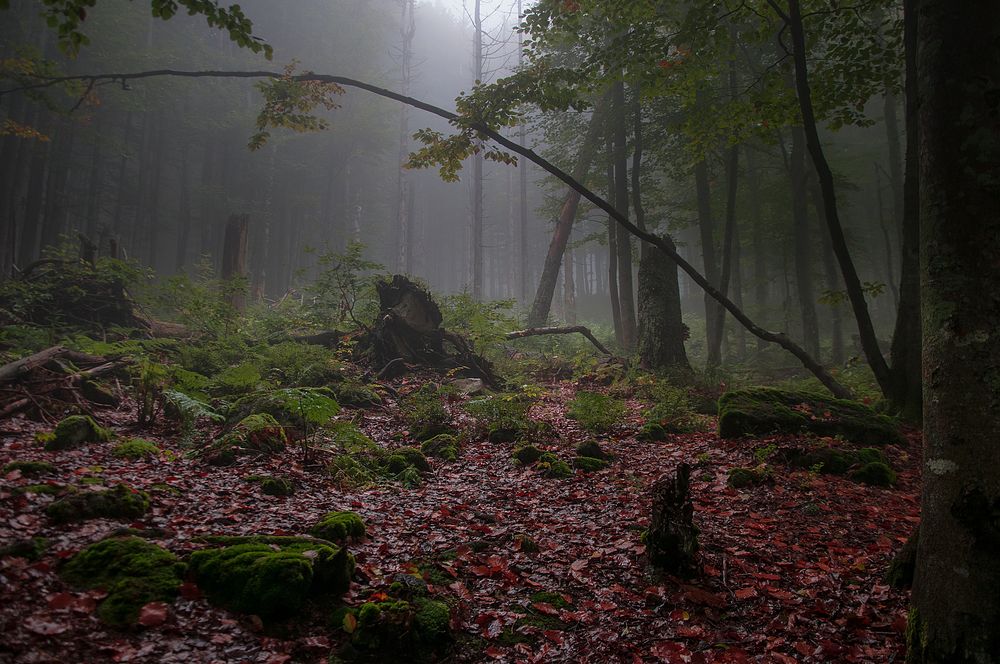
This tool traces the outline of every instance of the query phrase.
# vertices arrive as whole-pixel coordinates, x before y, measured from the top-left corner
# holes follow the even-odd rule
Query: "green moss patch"
[[[342,421],[333,423],[327,428],[334,444],[344,452],[353,454],[355,453],[376,451],[378,447],[373,440],[366,435],[354,424],[350,422]]]
[[[132,460],[149,459],[156,458],[161,452],[160,448],[150,441],[139,438],[131,438],[113,447],[112,455],[116,457]]]
[[[363,539],[366,535],[366,527],[360,516],[353,512],[329,512],[320,519],[310,532],[316,537],[335,542],[343,542]]]
[[[543,454],[541,450],[533,445],[523,445],[515,449],[512,456],[520,463],[524,465],[531,465],[540,459]]]
[[[587,457],[607,461],[612,456],[603,450],[598,442],[593,440],[587,440],[577,445],[576,452],[579,457]]]
[[[247,481],[257,483],[260,487],[263,494],[282,497],[292,496],[295,492],[295,488],[292,482],[286,478],[258,475],[252,475],[244,478]]]
[[[358,408],[369,408],[382,404],[382,397],[370,388],[358,381],[351,379],[344,379],[329,386],[334,395],[337,402],[342,405]]]
[[[447,461],[453,461],[457,460],[459,449],[458,439],[454,435],[448,434],[440,434],[421,443],[421,450],[425,455],[434,457]]]
[[[424,662],[437,660],[451,643],[450,610],[446,604],[424,597],[418,597],[410,601],[393,599],[389,601],[367,602],[356,609],[346,608],[337,613],[334,619],[337,624],[351,635],[350,648],[360,659],[397,662],[408,661]]]
[[[762,484],[769,480],[770,476],[765,467],[760,466],[753,468],[739,467],[730,469],[727,480],[727,484],[731,487],[739,489]]]
[[[149,508],[149,495],[143,492],[135,490],[123,484],[119,484],[112,489],[93,491],[79,491],[70,493],[50,504],[46,509],[46,513],[56,524],[100,518],[131,520],[140,519]]]
[[[4,465],[2,472],[5,474],[15,471],[19,471],[22,476],[34,476],[52,473],[55,471],[55,466],[49,462],[39,461],[16,460]]]
[[[0,546],[0,557],[21,557],[33,561],[38,560],[48,547],[49,543],[46,538],[36,537],[15,540],[3,546]]]
[[[75,448],[85,443],[105,442],[111,439],[111,432],[97,424],[94,419],[86,415],[74,415],[66,418],[58,423],[51,438],[48,439],[44,448],[49,451],[57,451]]]
[[[104,589],[108,594],[98,608],[97,615],[105,623],[118,627],[134,624],[143,605],[155,601],[172,602],[183,579],[185,566],[169,551],[137,537],[124,537],[103,540],[89,546],[70,558],[59,573],[69,583],[79,587]]]
[[[284,619],[300,611],[310,596],[338,595],[347,590],[354,568],[354,559],[346,549],[327,541],[306,538],[261,536],[209,538],[226,546],[193,552],[190,559],[190,568],[199,586],[213,602],[236,611],[255,614],[268,619]]]
[[[554,479],[562,479],[570,477],[574,474],[572,469],[567,462],[560,459],[551,453],[544,453],[534,467],[538,470],[547,478]]]
[[[411,466],[421,472],[429,472],[431,468],[429,463],[421,450],[413,447],[404,447],[398,449],[393,452],[393,456],[401,456],[405,460],[407,465]]]
[[[295,430],[325,425],[340,412],[340,408],[331,390],[324,387],[314,388],[303,387],[277,389],[262,393],[252,394],[235,402],[229,412],[228,422],[240,421],[255,414],[267,414],[283,427]]]
[[[198,451],[197,455],[209,464],[216,465],[231,465],[241,456],[251,455],[264,456],[281,452],[287,444],[287,438],[284,430],[274,417],[268,414],[254,414],[244,418],[230,431]]]
[[[859,450],[852,450],[838,447],[824,446],[804,450],[791,448],[780,450],[779,456],[795,467],[807,469],[824,474],[847,475],[854,481],[880,486],[890,486],[896,482],[896,474],[889,466],[885,455],[877,448],[863,448]]]
[[[776,433],[794,434],[808,432],[824,436],[840,436],[856,444],[873,445],[899,444],[904,440],[892,420],[857,402],[830,398],[808,392],[779,390],[774,388],[756,387],[724,393],[719,401],[719,434],[722,439]]]
[[[574,467],[585,472],[593,472],[605,469],[609,466],[609,462],[604,460],[586,456],[578,456],[573,461]]]
[[[886,464],[881,462],[871,462],[864,465],[848,474],[851,480],[874,486],[887,487],[893,486],[896,483],[897,477],[896,473]]]
[[[636,436],[637,439],[643,441],[663,441],[667,439],[668,433],[663,425],[655,422],[650,422],[641,426]]]
[[[14,488],[14,494],[33,494],[56,495],[63,492],[65,488],[63,485],[53,484],[31,484]]]

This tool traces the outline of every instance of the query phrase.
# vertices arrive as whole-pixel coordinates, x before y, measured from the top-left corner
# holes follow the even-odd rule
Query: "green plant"
[[[207,419],[218,424],[225,421],[225,417],[202,400],[191,396],[183,392],[175,390],[164,390],[162,394],[166,412],[180,421],[181,425],[181,441],[187,444],[190,440],[199,419]]]
[[[378,277],[377,273],[384,270],[384,265],[363,258],[364,246],[361,242],[351,242],[343,252],[327,252],[319,255],[317,262],[319,271],[314,281],[305,289],[310,299],[307,315],[311,322],[324,329],[350,321],[359,327],[367,329],[367,325],[361,321],[373,320],[378,310],[378,302],[374,285]]]
[[[155,419],[156,407],[160,402],[163,391],[167,388],[170,382],[170,371],[167,366],[143,356],[130,370],[136,395],[137,409],[137,423],[142,425],[150,423]]]
[[[526,415],[532,402],[519,393],[506,393],[469,401],[464,405],[464,409],[475,418],[486,430],[491,440],[513,440],[530,429],[531,422]]]
[[[441,391],[432,384],[426,384],[402,399],[400,405],[404,419],[412,436],[418,440],[422,441],[442,433],[447,433],[451,430],[448,425],[450,419],[443,405]]]
[[[513,308],[516,303],[513,299],[488,302],[479,302],[466,292],[440,298],[440,307],[443,320],[442,325],[447,329],[460,334],[469,340],[476,351],[482,353],[488,353],[499,347],[507,332],[517,329],[517,322],[512,313]]]
[[[568,417],[577,421],[586,429],[595,433],[599,433],[608,431],[623,420],[626,412],[624,402],[600,393],[582,391],[577,393],[575,397],[569,404]]]
[[[778,450],[777,445],[773,444],[769,444],[758,448],[754,450],[754,456],[759,464],[764,464]]]

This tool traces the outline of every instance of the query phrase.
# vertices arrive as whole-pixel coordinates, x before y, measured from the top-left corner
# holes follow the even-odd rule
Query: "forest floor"
[[[50,484],[127,485],[150,492],[153,509],[134,525],[101,519],[59,526],[50,524],[43,511],[53,496],[15,491],[37,481],[11,472],[0,478],[0,544],[31,537],[46,537],[50,545],[37,561],[12,556],[0,557],[0,662],[325,662],[347,636],[319,620],[306,620],[277,630],[263,628],[259,619],[214,608],[188,583],[168,612],[140,630],[116,631],[103,626],[93,613],[102,593],[70,589],[56,573],[61,560],[119,528],[163,529],[159,543],[178,554],[198,548],[194,538],[207,534],[301,534],[330,510],[353,510],[364,518],[369,538],[349,546],[359,566],[345,603],[356,605],[388,586],[395,573],[421,571],[432,592],[450,603],[457,639],[448,661],[603,662],[889,662],[902,660],[908,594],[888,588],[881,575],[918,520],[920,434],[907,433],[908,445],[885,450],[900,477],[894,488],[879,488],[775,464],[773,482],[738,490],[726,486],[729,468],[755,465],[754,448],[791,439],[720,440],[714,433],[671,435],[664,443],[635,440],[643,404],[630,398],[627,418],[600,442],[616,456],[608,469],[557,480],[512,463],[512,443],[491,443],[482,435],[465,444],[457,461],[432,460],[433,470],[415,490],[390,483],[353,491],[336,486],[313,454],[293,445],[283,455],[216,469],[186,458],[175,432],[166,426],[136,430],[134,402],[100,412],[101,421],[122,435],[141,435],[171,452],[150,461],[127,461],[111,456],[108,442],[62,452],[44,452],[32,436],[44,426],[18,418],[0,423],[0,466],[14,459],[51,461],[58,470],[44,480]],[[700,531],[700,574],[689,580],[655,575],[647,567],[640,535],[650,519],[650,484],[685,461],[693,465],[694,520]],[[564,413],[579,384],[553,381],[530,410],[530,418],[551,423],[558,435],[543,446],[570,461],[576,443],[591,437]],[[382,407],[344,412],[381,446],[404,446],[405,427],[392,403]],[[292,479],[298,490],[290,497],[266,496],[244,476],[275,472]],[[451,403],[453,422],[460,429],[472,429],[473,421]],[[530,536],[540,551],[520,550],[518,534]],[[412,378],[393,383],[401,394],[417,386]]]

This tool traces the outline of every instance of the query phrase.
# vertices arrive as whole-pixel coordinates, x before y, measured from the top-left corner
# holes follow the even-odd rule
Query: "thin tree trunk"
[[[484,159],[483,150],[479,149],[472,157],[473,166],[472,185],[473,189],[472,214],[472,295],[475,300],[481,300],[483,296],[483,280],[484,192]],[[481,0],[474,0],[474,62],[475,82],[480,82],[483,77],[483,27],[481,13]]]
[[[750,191],[748,204],[750,215],[752,231],[752,239],[754,291],[754,302],[757,316],[763,320],[766,316],[768,305],[768,283],[767,260],[765,249],[764,226],[761,211],[761,193],[759,177],[753,152],[748,146],[746,150],[747,174],[747,179]],[[757,352],[762,351],[766,345],[763,339],[757,338]]]
[[[629,211],[627,136],[624,81],[618,81],[613,85],[612,96],[613,139],[614,179],[615,183],[614,198],[616,210],[624,217],[628,219]],[[635,347],[637,336],[634,291],[632,268],[632,252],[631,235],[622,226],[617,226],[618,280],[623,346],[628,353]]]
[[[608,218],[608,289],[611,302],[612,318],[616,340],[620,346],[624,347],[624,340],[621,315],[618,280],[618,264],[617,231],[613,218]],[[612,132],[608,131],[605,135],[607,164],[608,200],[614,200],[616,190],[615,179],[616,174],[614,166]]]
[[[704,275],[708,282],[717,287],[719,280],[718,265],[716,256],[714,234],[714,222],[712,216],[709,180],[707,162],[703,159],[696,164],[694,169],[696,188],[699,233],[702,247],[703,269]],[[716,328],[718,303],[706,293],[704,297],[705,307],[707,362],[707,367],[718,367],[721,362],[719,347],[713,341],[719,337]]]
[[[804,138],[803,131],[798,127],[792,127],[792,146],[789,164],[789,173],[792,196],[792,224],[794,247],[795,281],[802,326],[803,343],[807,351],[815,357],[819,357],[819,337],[818,320],[815,303],[815,291],[812,271],[815,261],[810,241],[813,234],[808,222],[809,218],[807,208],[807,182],[810,172],[806,166]]]
[[[247,274],[247,255],[249,232],[249,215],[231,215],[226,223],[223,250],[221,278],[224,282],[230,282],[231,293],[229,303],[238,311],[244,311],[246,306],[245,285]]]

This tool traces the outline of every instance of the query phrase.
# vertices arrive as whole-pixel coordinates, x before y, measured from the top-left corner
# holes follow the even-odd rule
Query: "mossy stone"
[[[295,492],[295,486],[289,479],[285,478],[269,476],[254,475],[244,478],[248,481],[257,483],[260,487],[263,494],[282,497],[292,496]]]
[[[6,545],[0,547],[0,557],[21,557],[33,561],[38,560],[49,545],[48,539],[39,537],[34,537],[15,540]]]
[[[890,487],[896,483],[897,475],[887,464],[880,462],[873,462],[865,464],[858,469],[851,472],[849,477],[854,481],[874,486],[885,487]]]
[[[132,460],[149,459],[157,457],[161,452],[160,448],[150,441],[138,438],[131,438],[115,446],[112,450],[112,455],[116,457]]]
[[[350,540],[358,540],[366,537],[366,527],[360,516],[350,511],[344,512],[336,511],[325,514],[310,531],[315,537],[335,542],[342,542]]]
[[[303,427],[303,419],[309,420],[309,410],[318,410],[332,418],[339,410],[339,405],[332,390],[325,387],[304,387],[291,390],[278,389],[270,392],[251,394],[236,401],[229,410],[227,419],[230,423],[238,421],[242,423],[247,418],[256,414],[269,415],[279,426],[294,429]],[[303,399],[307,400],[306,412],[303,412]]]
[[[444,603],[424,597],[418,597],[412,601],[398,600],[365,603],[355,610],[349,609],[339,614],[340,622],[343,626],[345,614],[350,613],[357,618],[351,636],[351,646],[357,651],[358,659],[392,662],[434,661],[452,640],[449,607]]]
[[[551,479],[563,479],[573,476],[573,471],[569,464],[561,460],[556,460],[549,462],[540,462],[538,468],[543,471],[544,476]]]
[[[106,623],[118,627],[134,624],[143,605],[155,601],[172,602],[183,579],[185,567],[170,551],[137,537],[122,537],[103,540],[87,547],[69,559],[60,572],[62,577],[70,584],[88,588],[103,588],[108,594],[98,608],[97,616]]]
[[[420,449],[413,447],[405,447],[395,450],[393,454],[401,456],[405,459],[407,464],[415,468],[421,472],[429,472],[431,467],[424,454]]]
[[[411,465],[399,473],[396,478],[405,488],[412,489],[419,487],[423,482],[423,478],[419,471]]]
[[[384,402],[381,397],[370,388],[358,381],[350,379],[345,379],[329,386],[339,404],[351,407],[360,408],[368,408],[380,405]]]
[[[210,538],[227,546],[193,552],[190,559],[190,568],[198,583],[211,601],[233,610],[254,614],[269,619],[284,619],[298,612],[311,595],[338,595],[347,590],[354,568],[354,560],[347,549],[326,541],[307,538],[258,536]]]
[[[386,460],[386,471],[393,475],[399,474],[411,466],[410,465],[405,457],[399,454],[391,454]]]
[[[141,518],[149,508],[149,496],[144,492],[135,490],[123,484],[120,484],[111,489],[94,491],[80,491],[71,493],[50,504],[46,509],[46,513],[56,524],[100,518],[132,520]]]
[[[904,439],[891,419],[858,402],[831,398],[805,391],[790,391],[761,387],[726,392],[719,400],[719,434],[722,439],[776,433],[795,433],[810,432],[823,436],[840,436],[856,444],[880,446],[903,443]]]
[[[59,422],[53,432],[53,437],[46,442],[45,449],[49,451],[56,451],[70,449],[77,447],[84,443],[105,442],[111,439],[111,432],[97,424],[94,419],[86,415],[72,415]]]
[[[112,407],[119,405],[120,399],[106,386],[98,382],[91,380],[84,380],[80,385],[81,392],[84,398],[92,403]]]
[[[453,461],[457,460],[459,447],[456,437],[450,434],[441,434],[421,443],[421,451],[426,455],[442,459],[446,461]]]
[[[592,472],[602,470],[609,466],[609,462],[604,460],[587,456],[579,456],[574,459],[573,464],[575,467],[585,472]]]
[[[516,448],[513,453],[514,458],[523,465],[530,465],[539,460],[542,456],[543,452],[533,445],[525,445]]]
[[[5,474],[15,471],[19,471],[24,476],[33,476],[51,473],[55,471],[55,466],[49,462],[39,461],[16,460],[5,465],[2,471]]]
[[[287,438],[283,428],[272,415],[260,413],[246,416],[230,431],[201,449],[197,454],[210,465],[232,465],[239,456],[254,455],[262,456],[271,455],[283,451],[287,444]]]
[[[608,454],[603,450],[598,442],[593,440],[588,440],[580,443],[576,448],[576,452],[579,457],[587,457],[595,459],[605,460],[609,459],[611,455]]]
[[[668,433],[663,425],[655,422],[651,422],[643,425],[639,430],[636,436],[637,440],[650,442],[657,441],[663,441],[667,439]]]
[[[62,493],[65,488],[64,486],[53,484],[31,484],[14,488],[14,494],[32,494],[55,495]]]
[[[766,480],[766,474],[757,468],[752,468],[739,467],[730,469],[728,476],[727,483],[730,487],[739,489],[760,484]]]

